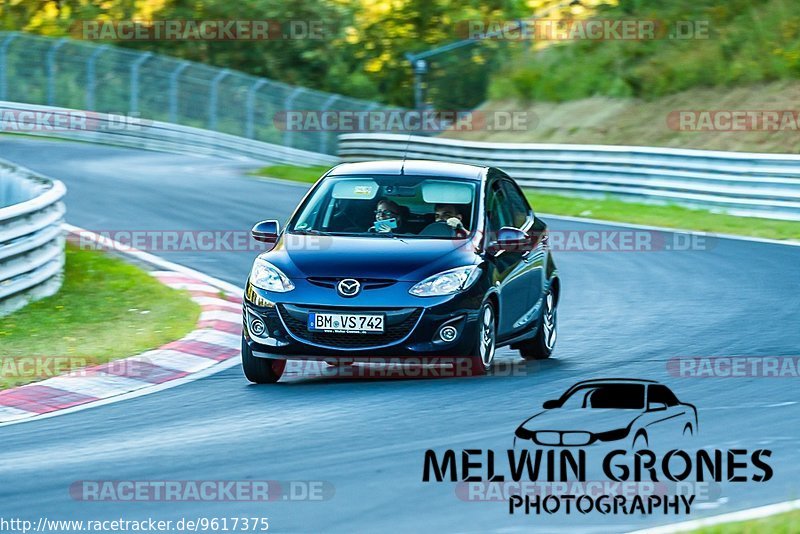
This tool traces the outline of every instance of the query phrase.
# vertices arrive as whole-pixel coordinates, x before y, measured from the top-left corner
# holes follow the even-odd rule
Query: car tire
[[[468,362],[467,376],[481,376],[486,374],[492,366],[496,350],[496,334],[497,328],[495,311],[491,302],[487,301],[482,305],[479,314],[478,329],[476,343]]]
[[[287,361],[283,360],[270,359],[255,357],[252,352],[243,335],[241,352],[243,372],[248,381],[258,384],[269,384],[277,382],[281,378]]]
[[[540,360],[549,358],[554,350],[557,337],[557,305],[556,296],[549,290],[544,299],[544,308],[534,337],[523,341],[516,345],[522,357],[527,360]]]

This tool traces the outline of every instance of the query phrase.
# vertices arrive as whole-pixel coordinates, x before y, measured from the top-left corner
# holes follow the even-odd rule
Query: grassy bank
[[[800,511],[793,511],[756,520],[724,524],[716,526],[699,529],[695,531],[695,534],[759,534],[763,532],[768,532],[774,534],[788,534],[800,532]]]
[[[527,143],[563,143],[650,146],[750,152],[793,154],[800,152],[800,128],[796,121],[783,123],[781,132],[760,128],[755,129],[715,130],[711,128],[682,129],[676,118],[682,111],[735,110],[795,110],[800,96],[800,81],[784,81],[734,88],[721,93],[719,89],[697,88],[647,101],[634,98],[595,97],[559,103],[539,102],[528,103],[516,100],[498,100],[485,103],[480,109],[491,116],[492,111],[510,112],[523,112],[527,119],[524,130],[492,129],[443,133],[443,137],[477,141]]]
[[[37,380],[37,376],[19,376],[22,366],[8,360],[66,358],[76,362],[85,361],[86,365],[94,365],[140,353],[178,339],[193,329],[201,311],[186,293],[168,288],[138,267],[96,251],[80,250],[72,245],[67,245],[65,276],[62,288],[56,295],[33,303],[18,311],[0,319],[0,345],[4,371],[0,377],[0,387],[5,388]]]
[[[607,220],[682,229],[743,235],[767,238],[800,240],[800,223],[774,220],[741,217],[712,213],[706,210],[698,210],[672,205],[654,205],[623,201],[615,198],[585,198],[567,197],[539,191],[527,190],[526,193],[536,212]],[[327,169],[327,167],[298,167],[282,165],[266,167],[258,170],[255,175],[311,183],[315,182]]]

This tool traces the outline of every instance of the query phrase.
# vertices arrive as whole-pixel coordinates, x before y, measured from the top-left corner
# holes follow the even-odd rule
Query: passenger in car
[[[404,220],[402,214],[402,208],[395,202],[391,200],[383,199],[378,202],[375,212],[375,221],[372,227],[370,227],[369,231],[384,233],[392,232],[401,233],[404,231]]]

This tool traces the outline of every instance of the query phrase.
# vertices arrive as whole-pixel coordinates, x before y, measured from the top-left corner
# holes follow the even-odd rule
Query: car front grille
[[[373,309],[306,307],[279,304],[279,314],[291,335],[303,341],[322,347],[336,349],[366,349],[380,347],[393,344],[401,341],[408,336],[418,321],[422,312],[421,308],[383,309]],[[310,332],[307,328],[307,314],[312,311],[316,312],[339,313],[381,313],[385,315],[385,331],[381,334],[359,334]]]
[[[360,282],[362,290],[378,289],[389,287],[397,282],[392,279],[362,278],[357,280]],[[309,277],[306,281],[320,287],[331,288],[335,288],[342,278],[330,277]]]
[[[536,431],[534,439],[537,443],[546,446],[581,446],[590,444],[593,440],[592,433],[581,431]]]

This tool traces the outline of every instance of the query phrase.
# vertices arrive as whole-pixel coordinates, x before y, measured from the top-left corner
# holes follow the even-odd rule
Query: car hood
[[[415,282],[443,270],[476,263],[477,257],[474,250],[474,244],[469,240],[409,239],[382,237],[306,236],[284,235],[273,250],[261,256],[280,269],[290,278],[327,277],[356,278],[380,278]]]
[[[563,409],[557,408],[543,411],[525,421],[520,427],[525,430],[532,431],[548,430],[553,431],[583,431],[598,433],[620,429],[628,427],[642,412],[638,410],[606,409]]]

